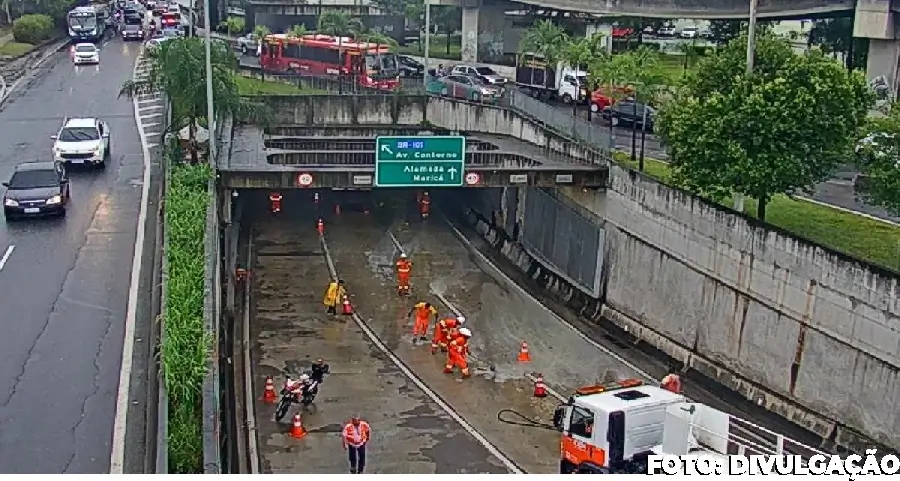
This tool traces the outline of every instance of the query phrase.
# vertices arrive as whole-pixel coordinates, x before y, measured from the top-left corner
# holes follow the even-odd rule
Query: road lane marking
[[[14,245],[9,245],[11,246],[8,246],[3,255],[0,259],[0,272],[4,268],[10,257],[15,247]]]
[[[139,110],[138,100],[134,100],[134,118],[142,146],[143,162],[143,181],[139,214],[137,224],[124,331],[123,346],[115,413],[110,465],[110,474],[124,474],[125,445],[127,430],[127,417],[129,406],[131,376],[133,367],[133,356],[135,340],[135,327],[140,275],[142,267],[142,262],[149,194],[150,180],[150,153]]]
[[[526,472],[507,456],[463,418],[455,409],[421,379],[392,351],[355,311],[351,317],[360,329],[379,350],[413,383],[466,431],[470,435],[490,453],[495,457],[513,474],[526,474]],[[335,281],[339,278],[324,235],[321,235],[320,242],[330,274]]]

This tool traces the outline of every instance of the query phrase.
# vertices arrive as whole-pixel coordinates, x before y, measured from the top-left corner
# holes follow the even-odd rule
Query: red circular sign
[[[480,176],[478,173],[474,172],[470,172],[465,175],[465,183],[468,185],[475,185],[479,183],[480,181]]]
[[[314,180],[312,175],[308,173],[302,173],[297,176],[297,184],[302,187],[306,187],[311,186]]]

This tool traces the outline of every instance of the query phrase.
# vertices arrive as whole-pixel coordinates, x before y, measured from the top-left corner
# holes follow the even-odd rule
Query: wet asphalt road
[[[105,171],[71,170],[71,201],[66,218],[29,220],[0,223],[0,253],[9,252],[0,271],[0,302],[4,319],[0,345],[0,473],[108,473],[130,271],[139,206],[143,158],[130,101],[115,99],[121,84],[130,77],[141,45],[114,41],[102,48],[100,66],[73,67],[66,52],[58,53],[41,68],[46,69],[32,84],[13,93],[0,112],[0,179],[7,180],[15,163],[51,159],[52,135],[56,133],[66,115],[100,117],[111,125],[112,158]]]
[[[346,453],[341,449],[340,430],[352,414],[359,413],[371,424],[373,432],[368,448],[366,473],[506,473],[507,469],[380,352],[349,317],[327,315],[321,302],[324,290],[330,280],[325,258],[312,222],[312,215],[298,216],[296,210],[275,218],[262,214],[255,223],[251,335],[254,393],[262,393],[266,375],[272,375],[279,391],[287,374],[300,375],[318,357],[325,359],[331,368],[312,409],[302,413],[303,424],[310,432],[300,440],[288,436],[296,405],[281,423],[274,420],[275,405],[257,400],[255,404],[261,471],[268,473],[347,473]]]

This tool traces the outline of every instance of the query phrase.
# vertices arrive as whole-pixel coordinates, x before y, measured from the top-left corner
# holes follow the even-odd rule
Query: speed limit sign
[[[307,173],[300,173],[297,178],[298,185],[302,187],[307,187],[313,184],[313,178],[311,174]]]
[[[465,183],[468,185],[474,185],[478,184],[480,180],[480,176],[478,173],[474,172],[470,172],[465,175]]]

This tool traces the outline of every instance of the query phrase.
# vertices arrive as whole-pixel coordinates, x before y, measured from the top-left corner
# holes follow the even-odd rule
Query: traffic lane
[[[261,219],[256,225],[253,303],[255,315],[251,322],[254,392],[262,393],[266,375],[272,375],[279,390],[286,374],[298,375],[320,356],[330,364],[331,372],[322,386],[312,413],[303,415],[303,421],[310,434],[298,441],[289,436],[294,408],[280,424],[274,421],[274,405],[256,401],[261,466],[266,473],[346,473],[348,468],[346,453],[341,449],[340,430],[352,414],[359,413],[372,425],[373,437],[368,449],[367,473],[506,473],[502,465],[411,382],[368,340],[349,317],[326,315],[320,300],[330,277],[310,216],[305,219],[284,217]]]
[[[442,373],[447,354],[430,355],[430,342],[413,342],[411,321],[407,315],[413,304],[421,300],[430,302],[441,310],[442,315],[450,315],[434,295],[420,289],[419,277],[432,258],[413,253],[413,295],[409,298],[398,298],[393,278],[393,262],[398,254],[388,234],[388,226],[374,223],[368,216],[345,211],[339,216],[332,216],[326,230],[328,245],[338,272],[354,295],[352,300],[354,307],[388,346],[419,378],[444,399],[469,423],[505,455],[528,473],[558,473],[558,433],[545,429],[508,424],[498,420],[498,412],[503,409],[511,409],[528,418],[547,424],[551,422],[556,400],[532,398],[532,386],[522,375],[531,369],[524,365],[520,373],[494,372],[484,353],[476,347],[471,364],[473,378],[461,380],[459,372],[451,375]],[[504,353],[514,359],[517,348]],[[403,225],[402,215],[394,225],[395,229]],[[476,328],[475,337],[483,335]],[[437,254],[442,258],[446,252]]]
[[[880,207],[870,205],[861,200],[856,194],[853,181],[839,178],[836,178],[816,185],[812,196],[813,200],[860,212],[876,217],[894,222],[900,222],[900,217],[891,215],[888,211]]]
[[[12,139],[0,145],[0,176],[6,179],[17,162],[49,158],[53,135],[66,115],[100,116],[110,123],[113,156],[105,171],[73,170],[71,178],[72,201],[65,219],[46,219],[0,224],[0,250],[15,246],[0,274],[0,305],[15,318],[5,326],[0,343],[0,467],[5,472],[64,472],[97,473],[108,472],[110,450],[130,268],[138,209],[143,158],[132,115],[132,102],[115,100],[120,84],[130,77],[136,49],[123,49],[115,41],[103,49],[101,66],[73,68],[64,52],[48,61],[47,71],[6,103],[0,114],[5,139]]]
[[[644,149],[645,157],[664,160],[668,158],[668,153],[658,137],[648,131],[645,135]],[[633,131],[630,126],[617,126],[612,129],[615,142],[616,150],[630,154],[632,150],[632,141]],[[606,134],[610,133],[609,124],[603,120],[599,114],[595,113],[590,113],[591,118],[590,122],[596,126],[596,128]],[[568,106],[560,103],[553,102],[547,104],[556,110],[567,115],[575,115],[572,106]],[[589,108],[579,106],[577,113],[578,117],[585,121],[588,121]],[[638,130],[635,134],[635,149],[636,155],[639,155],[641,144],[641,132]]]

